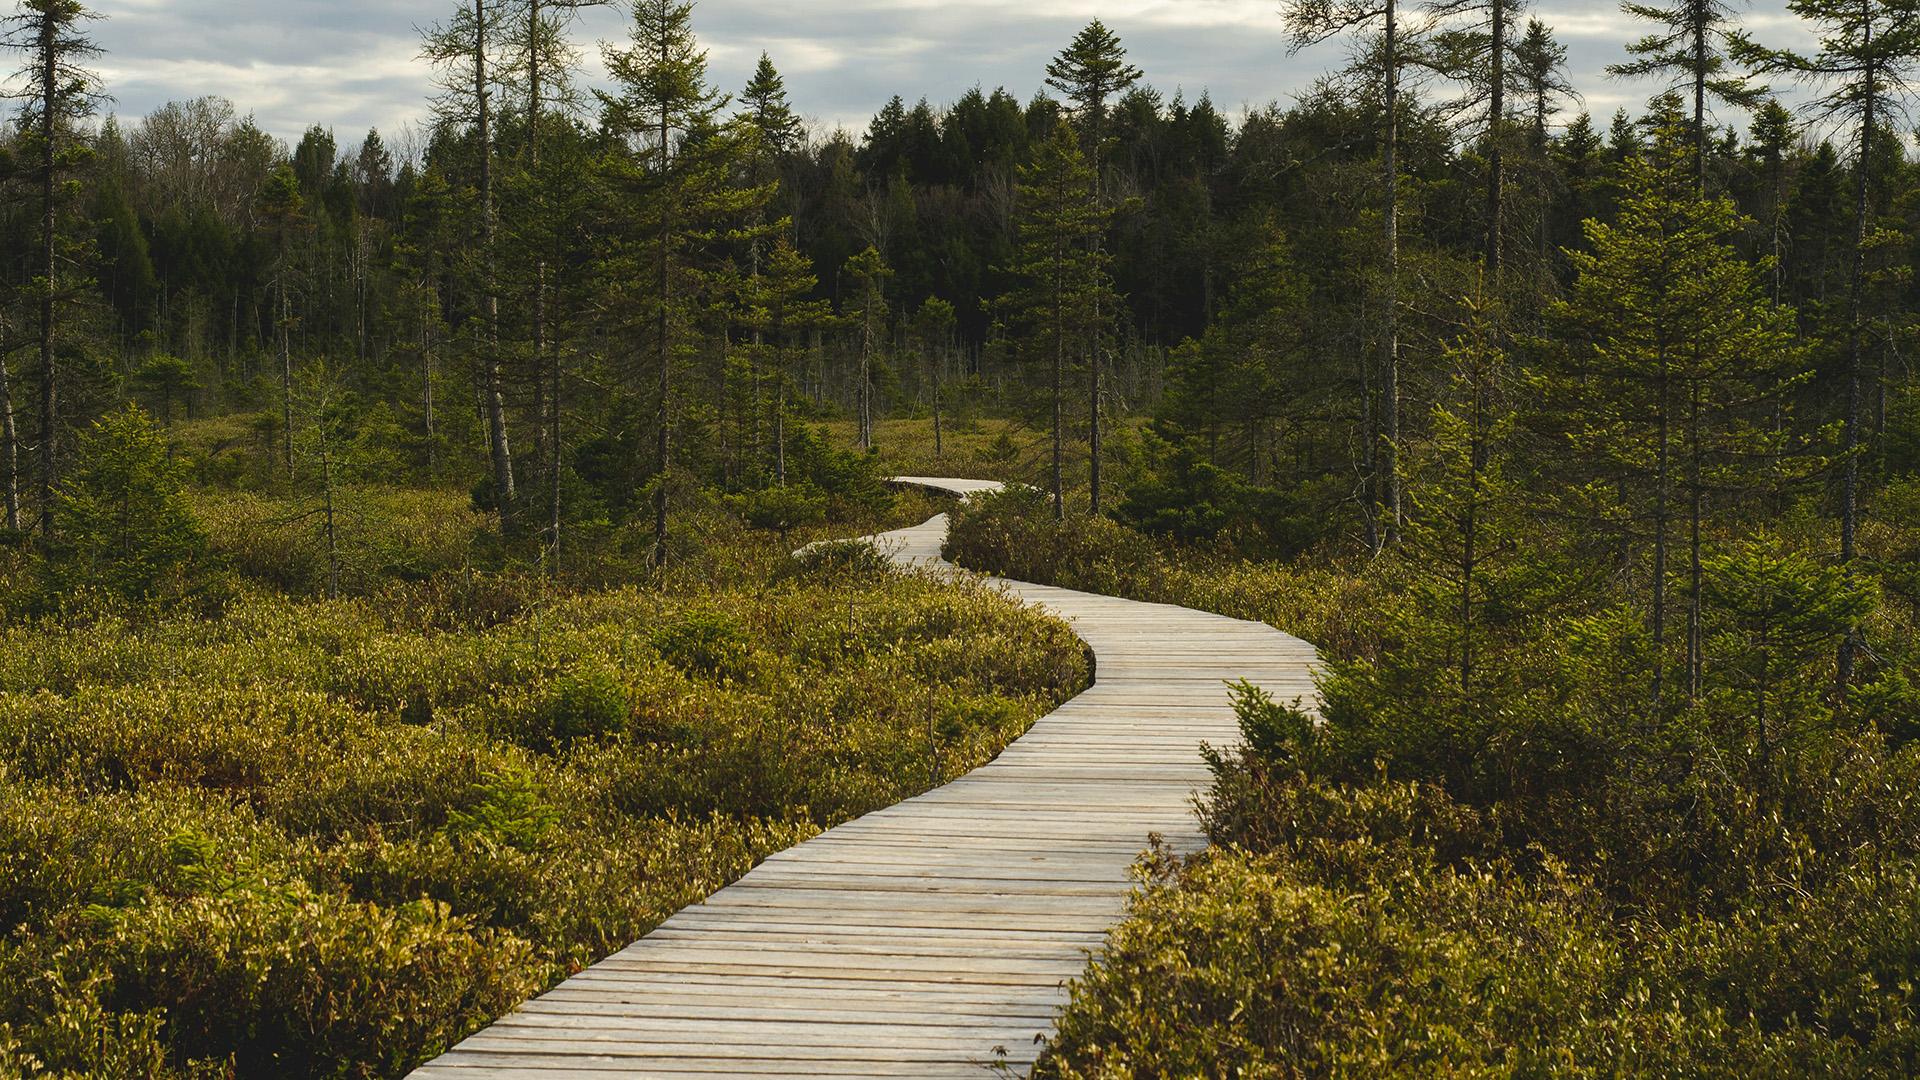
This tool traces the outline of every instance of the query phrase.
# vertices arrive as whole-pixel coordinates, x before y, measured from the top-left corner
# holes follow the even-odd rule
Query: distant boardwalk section
[[[1130,865],[1154,832],[1184,850],[1202,845],[1189,800],[1209,780],[1197,747],[1239,738],[1225,684],[1247,678],[1286,700],[1312,696],[1316,653],[1307,643],[1266,626],[1168,606],[1009,581],[1009,591],[1070,621],[1096,656],[1096,685],[1041,720],[994,761],[937,790],[844,824],[768,860],[736,883],[668,919],[655,932],[527,1004],[413,1074],[422,1080],[466,1080],[553,1077],[984,1077],[995,1060],[1023,1070],[1032,1063],[1072,978],[1122,913]],[[946,529],[946,516],[874,539],[902,565],[936,564]],[[901,477],[896,482],[964,495],[999,487],[992,481]]]

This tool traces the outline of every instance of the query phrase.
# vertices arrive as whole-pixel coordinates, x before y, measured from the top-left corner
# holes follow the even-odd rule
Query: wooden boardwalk
[[[1209,779],[1196,748],[1239,738],[1225,683],[1246,677],[1285,699],[1311,696],[1315,652],[1308,644],[1266,626],[1190,610],[1009,581],[1010,591],[1069,620],[1097,658],[1095,685],[1041,720],[991,763],[937,790],[847,823],[771,858],[736,883],[672,917],[649,935],[518,1009],[413,1074],[421,1080],[751,1077],[985,1077],[996,1059],[1024,1072],[1065,997],[1064,989],[1124,910],[1129,867],[1154,832],[1183,850],[1202,845],[1189,800]],[[938,563],[945,516],[875,539],[902,565]],[[900,482],[965,493],[998,486],[984,482],[902,477]]]

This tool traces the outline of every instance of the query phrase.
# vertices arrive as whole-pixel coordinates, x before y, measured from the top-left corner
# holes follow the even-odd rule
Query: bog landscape
[[[176,100],[122,107],[110,30],[152,3],[0,0],[0,1080],[709,1078],[1898,1077],[1920,1076],[1920,144],[1914,134],[1920,1],[1675,0],[1577,21],[1572,49],[1605,52],[1578,75],[1549,12],[1515,0],[975,4],[818,0],[823,23],[933,19],[1020,46],[1036,25],[1060,29],[1013,89],[899,87],[848,122],[818,119],[781,74],[784,34],[731,0],[445,0],[408,41],[417,123],[362,133],[315,114],[287,133],[189,74]],[[1155,75],[1175,32],[1304,76],[1233,107]],[[716,58],[750,58],[724,86]]]

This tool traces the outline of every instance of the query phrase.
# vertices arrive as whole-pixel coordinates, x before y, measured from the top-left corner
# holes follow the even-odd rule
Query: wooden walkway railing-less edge
[[[1203,845],[1189,800],[1209,780],[1197,747],[1238,740],[1226,683],[1247,678],[1285,700],[1312,697],[1316,654],[1311,645],[1269,627],[1182,608],[1009,581],[1010,592],[1069,621],[1096,654],[1096,684],[1040,721],[991,763],[927,794],[844,824],[769,859],[738,881],[668,919],[654,932],[526,1004],[412,1074],[419,1080],[749,1077],[983,1077],[995,1061],[1025,1071],[1074,977],[1122,913],[1130,866],[1155,831],[1181,850]],[[900,565],[938,564],[946,527],[945,516],[873,539]],[[1000,486],[990,481],[902,477],[897,482],[965,496]]]

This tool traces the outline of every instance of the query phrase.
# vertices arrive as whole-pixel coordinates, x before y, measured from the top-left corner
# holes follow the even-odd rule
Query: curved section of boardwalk
[[[769,859],[736,883],[665,921],[655,932],[525,1005],[414,1074],[423,1080],[583,1077],[983,1077],[996,1059],[1022,1070],[1031,1063],[1072,978],[1122,913],[1130,865],[1154,832],[1183,849],[1201,845],[1189,798],[1209,780],[1197,747],[1239,738],[1225,683],[1246,677],[1285,699],[1311,696],[1315,652],[1308,644],[1269,627],[1190,610],[1009,581],[1011,592],[1070,621],[1097,657],[1095,685],[1043,719],[991,763],[937,790],[847,823]],[[945,516],[876,539],[902,565],[936,564],[946,528]],[[986,482],[902,477],[900,482],[964,494],[999,486]]]

